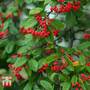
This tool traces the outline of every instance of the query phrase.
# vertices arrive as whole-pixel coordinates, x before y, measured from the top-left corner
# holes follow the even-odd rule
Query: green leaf
[[[33,2],[33,0],[25,0],[26,3],[29,4]]]
[[[68,28],[75,26],[77,23],[75,15],[71,12],[72,13],[67,13],[66,15],[66,19],[65,24],[66,22],[67,27],[70,27]]]
[[[13,20],[9,19],[8,20],[4,22],[4,26],[3,30],[6,30],[9,26],[12,21]]]
[[[15,63],[16,59],[17,58],[8,58],[7,61],[7,63]]]
[[[4,90],[3,86],[0,85],[0,90]]]
[[[45,64],[47,64],[45,63],[49,64],[57,59],[54,58],[58,56],[57,55],[55,52],[54,54],[50,54],[52,55],[45,57],[47,58],[43,58],[39,60],[39,68],[40,68]]]
[[[61,84],[62,88],[62,90],[70,90],[70,86],[71,86],[70,82],[65,82]]]
[[[40,13],[43,9],[39,7],[33,9],[31,9],[29,13],[30,15],[34,15]]]
[[[22,58],[17,58],[15,64],[14,63],[15,67],[19,67],[23,65],[27,62],[27,59],[24,57],[20,57]]]
[[[65,68],[69,71],[74,71],[74,67],[70,65]]]
[[[44,0],[44,5],[45,5],[51,2],[53,0]]]
[[[85,56],[89,56],[90,55],[90,51],[83,51],[83,53]]]
[[[29,18],[22,21],[21,22],[21,26],[26,28],[33,27],[37,24],[37,22],[35,18],[36,17],[30,16]]]
[[[35,85],[33,88],[33,90],[41,90],[38,85]]]
[[[72,76],[71,82],[74,84],[76,84],[77,80],[77,76],[73,75],[75,76]]]
[[[23,54],[27,53],[28,47],[26,46],[24,46],[20,48],[19,47],[18,52],[19,52]]]
[[[82,82],[81,86],[83,90],[87,90],[85,84],[83,83]]]
[[[30,69],[36,72],[38,69],[38,62],[36,60],[32,59],[29,61],[29,65]]]
[[[65,76],[62,74],[60,74],[59,77],[61,81],[65,81],[67,78],[67,76]]]
[[[43,1],[45,0],[26,0],[26,3],[29,4],[34,2]]]
[[[70,73],[67,69],[63,69],[65,70],[62,70],[62,73],[66,75],[69,75]]]
[[[81,71],[83,72],[85,70],[85,66],[83,65],[82,67],[80,64],[79,68],[78,66],[76,71],[78,72],[82,72]]]
[[[40,48],[33,50],[32,53],[36,59],[37,58],[40,57],[41,53],[42,53],[42,49]]]
[[[63,29],[64,29],[64,23],[63,23],[59,20],[55,20],[51,23],[51,27],[52,26],[58,30]]]
[[[15,16],[16,10],[17,12],[18,7],[12,3],[11,2],[8,6],[7,13],[6,14],[10,13],[11,11]]]
[[[20,46],[24,46],[25,47],[29,44],[33,45],[32,44],[33,42],[33,38],[31,34],[27,34],[29,35],[25,35],[25,39],[24,40],[20,40],[16,43]],[[34,41],[34,43],[35,43],[35,42]]]
[[[7,71],[4,69],[0,69],[0,75],[2,75],[6,73]]]
[[[90,67],[88,66],[86,66],[86,70],[90,73]]]
[[[28,34],[26,36],[25,34],[25,39],[27,39],[32,40],[33,38],[33,36]]]
[[[84,55],[80,55],[79,61],[81,65],[85,65],[86,63],[85,56]]]
[[[20,6],[22,6],[24,1],[22,0],[16,0]],[[30,1],[31,0],[29,0],[29,1]]]
[[[27,83],[24,88],[23,90],[32,90],[32,84],[31,83]]]
[[[24,68],[19,72],[20,74],[25,80],[28,79],[28,75],[25,69]]]
[[[42,87],[46,90],[54,90],[51,84],[50,82],[49,84],[49,82],[45,80],[41,80],[40,83]]]
[[[85,41],[87,42],[84,42],[78,46],[78,49],[83,50],[89,47],[90,47],[90,42],[89,41]]]
[[[15,43],[14,42],[10,42],[6,45],[5,50],[9,55],[13,50],[15,45]]]
[[[57,73],[52,73],[49,78],[51,81],[54,81],[55,76],[57,76]]]

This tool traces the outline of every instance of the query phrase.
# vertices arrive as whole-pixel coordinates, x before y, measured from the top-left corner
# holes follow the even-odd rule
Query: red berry
[[[83,38],[87,40],[88,39],[90,39],[90,34],[85,33],[83,36]]]
[[[81,87],[80,90],[83,90]]]
[[[81,77],[86,77],[86,75],[85,74],[81,74]]]
[[[81,87],[80,83],[77,85],[79,89]]]
[[[56,61],[52,64],[54,65],[58,65],[59,63],[60,62]]]
[[[10,13],[6,16],[6,19],[11,18],[14,16],[12,15],[14,14]]]
[[[20,59],[22,57],[22,53],[17,53],[17,55]]]
[[[29,60],[30,56],[29,53],[28,55],[27,53],[26,56]]]
[[[48,67],[48,64],[46,64],[42,66],[38,71],[40,73],[44,72]]]
[[[74,61],[73,57],[68,54],[67,53],[67,58],[68,56],[69,60],[73,62]]]
[[[0,32],[0,38],[4,38],[3,37],[5,34],[5,32]]]
[[[79,90],[79,88],[74,89],[77,90]]]
[[[46,54],[49,54],[53,53],[53,50],[51,49],[47,50],[46,49]]]
[[[61,47],[60,51],[63,55],[65,51],[63,48],[62,49]]]
[[[10,57],[14,59],[18,56],[15,54],[14,54]]]
[[[80,84],[78,83],[80,82],[76,82],[76,85]]]
[[[73,89],[75,86],[75,84],[73,82],[72,85]]]
[[[18,73],[15,74],[15,75],[18,80],[21,80],[22,78],[22,76]]]
[[[65,2],[65,0],[56,0],[59,2]]]
[[[51,70],[55,72],[61,71],[60,70],[60,66],[54,65],[55,66],[51,66]]]
[[[79,6],[77,6],[73,5],[73,10],[76,11],[81,7]]]
[[[19,67],[14,69],[16,70],[14,71],[18,72],[22,70],[22,67]]]
[[[53,32],[54,36],[58,36],[59,31],[58,30],[54,30]]]

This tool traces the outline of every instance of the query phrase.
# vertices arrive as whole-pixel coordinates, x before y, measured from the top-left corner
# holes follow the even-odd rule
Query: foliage
[[[12,85],[9,89],[14,90],[14,88],[18,89],[19,90],[89,90],[90,72],[90,19],[90,12],[89,14],[90,8],[90,0],[1,0],[0,3],[0,62],[1,60],[0,67],[0,75],[3,76],[13,76]],[[76,39],[75,34],[79,32],[83,32],[83,36],[79,39],[80,43],[78,46],[74,46],[74,40]],[[64,45],[60,45],[61,41],[62,43],[64,38],[64,41],[69,42],[68,46],[64,47]],[[9,88],[3,88],[0,84],[0,90],[8,89]],[[53,19],[49,16],[53,14],[55,16]],[[45,7],[50,6],[47,11]]]

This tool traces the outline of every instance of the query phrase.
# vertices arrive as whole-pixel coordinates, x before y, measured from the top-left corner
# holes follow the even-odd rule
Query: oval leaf
[[[32,60],[29,61],[29,65],[30,69],[36,72],[38,69],[38,62],[37,61],[32,59]]]
[[[38,7],[36,8],[35,8],[31,10],[30,10],[29,14],[32,15],[40,13],[43,9],[39,7]]]
[[[40,83],[43,88],[45,88],[45,90],[54,90],[52,86],[49,82],[45,80],[41,80]]]
[[[27,61],[28,60],[24,57],[20,58],[17,58],[15,64],[14,63],[15,67],[19,67],[26,63]]]

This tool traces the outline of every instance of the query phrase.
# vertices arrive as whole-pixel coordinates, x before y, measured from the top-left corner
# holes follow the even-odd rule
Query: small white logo
[[[2,76],[1,78],[2,82],[1,82],[3,87],[11,87],[12,85],[12,77],[10,76]]]

